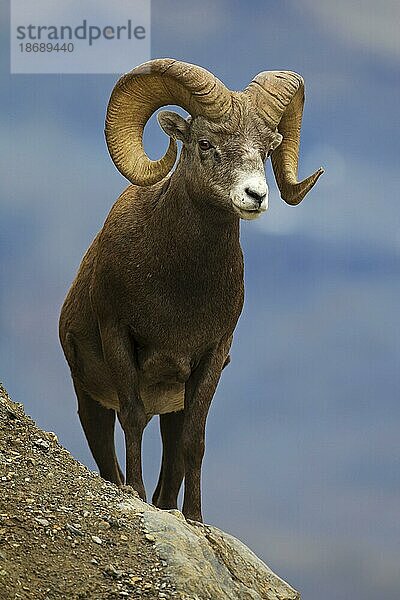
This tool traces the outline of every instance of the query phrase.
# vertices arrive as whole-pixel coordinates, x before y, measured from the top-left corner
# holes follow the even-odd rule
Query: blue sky
[[[309,600],[370,600],[398,595],[399,583],[399,364],[400,354],[398,309],[400,263],[398,98],[400,45],[398,33],[399,2],[293,0],[240,2],[224,0],[186,1],[152,0],[152,57],[171,56],[209,68],[232,89],[241,89],[262,69],[298,70],[306,80],[306,104],[303,122],[300,175],[307,175],[322,164],[327,171],[299,207],[289,207],[279,200],[269,164],[267,168],[271,193],[270,208],[262,220],[242,225],[242,239],[246,262],[246,304],[236,332],[231,365],[225,371],[210,412],[203,480],[205,519],[241,538]],[[8,13],[2,10],[1,74],[0,283],[0,376],[10,392],[45,429],[54,430],[73,455],[94,468],[78,422],[73,391],[56,333],[59,309],[82,255],[126,183],[109,160],[103,137],[104,112],[116,76],[9,76]],[[144,463],[149,492],[154,485],[158,470],[160,447],[156,421],[145,434]],[[152,122],[146,135],[147,150],[156,157],[166,148],[165,135]]]

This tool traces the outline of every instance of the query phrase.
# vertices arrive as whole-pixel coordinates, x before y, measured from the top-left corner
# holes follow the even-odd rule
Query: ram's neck
[[[185,177],[180,175],[178,168],[166,183],[160,196],[156,212],[166,234],[167,230],[174,243],[181,245],[189,244],[193,250],[198,249],[207,253],[211,246],[214,250],[219,246],[224,248],[223,255],[227,251],[236,251],[239,246],[239,218],[229,212],[202,194],[200,190],[195,193],[189,193],[185,181]]]
[[[164,288],[175,286],[183,297],[191,297],[193,293],[185,294],[186,289],[208,290],[211,298],[213,293],[218,294],[227,286],[233,289],[240,288],[243,272],[242,253],[239,240],[239,219],[222,208],[216,207],[205,198],[193,198],[186,190],[184,179],[172,176],[169,180],[165,181],[153,209],[142,238],[142,248],[146,255],[145,259],[158,274],[158,278],[162,280]]]

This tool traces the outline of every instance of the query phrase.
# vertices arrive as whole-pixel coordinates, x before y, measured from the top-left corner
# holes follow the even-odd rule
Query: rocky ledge
[[[299,600],[301,595],[275,574],[240,541],[215,527],[187,521],[179,510],[162,511],[140,500],[135,491],[128,487],[120,488],[103,480],[74,459],[58,442],[55,434],[40,430],[24,412],[22,405],[13,403],[0,384],[0,599],[18,599],[53,600],[138,598],[151,599],[208,600]]]

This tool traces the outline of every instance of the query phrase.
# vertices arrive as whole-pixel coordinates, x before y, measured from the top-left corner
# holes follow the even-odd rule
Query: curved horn
[[[299,182],[297,180],[300,134],[304,100],[304,79],[296,73],[288,71],[265,71],[256,76],[245,90],[251,101],[272,129],[278,128],[283,137],[282,142],[273,153],[271,159],[276,180],[283,200],[289,204],[294,205],[298,204],[313,186],[323,172],[322,168],[318,169],[314,174]]]
[[[165,105],[179,105],[194,117],[202,115],[216,121],[229,118],[232,102],[231,92],[213,74],[198,66],[171,59],[156,59],[144,63],[121,77],[113,89],[107,109],[105,132],[106,139],[111,158],[120,172],[135,185],[150,185],[164,178],[172,168],[176,160],[177,150],[176,142],[171,138],[167,151],[161,159],[153,161],[148,158],[143,147],[143,133],[145,125],[155,110]]]

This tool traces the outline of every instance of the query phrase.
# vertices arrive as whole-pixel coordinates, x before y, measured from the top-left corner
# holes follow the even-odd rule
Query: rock
[[[65,527],[68,531],[74,535],[81,536],[83,535],[83,532],[79,529],[73,525],[66,523]]]
[[[36,518],[35,520],[41,525],[45,527],[48,527],[50,524],[48,520],[43,518]]]
[[[12,409],[8,408],[6,410],[7,417],[12,420],[14,420],[18,418],[18,416]]]
[[[66,598],[104,600],[117,597],[180,600],[299,600],[300,594],[275,574],[240,541],[215,527],[186,520],[182,513],[175,509],[163,511],[143,502],[130,486],[120,488],[93,475],[56,442],[55,437],[42,431],[24,413],[22,407],[11,402],[0,383],[0,466],[7,493],[0,495],[0,535],[2,542],[0,557],[0,598],[23,598],[27,600]],[[10,422],[9,410],[16,416]]]
[[[104,569],[104,573],[108,576],[113,578],[114,579],[118,580],[122,579],[123,575],[123,573],[122,571],[117,569],[111,565],[109,565]]]
[[[148,507],[143,513],[143,520],[146,538],[153,542],[156,551],[177,591],[191,598],[200,598],[204,600],[300,600],[300,594],[268,568],[258,557],[241,542],[232,536],[214,527],[193,522],[189,523],[173,511],[162,511],[145,504],[138,499],[128,498],[120,506],[122,512],[136,515],[139,508]]]
[[[185,518],[182,512],[176,509],[169,509],[168,512],[176,517],[181,520],[185,521]]]
[[[51,432],[46,432],[46,435],[49,440],[55,443],[58,443],[58,439],[57,435],[53,432],[49,431]]]
[[[97,543],[96,544],[100,545],[104,542],[97,536],[91,536],[93,542]]]
[[[48,452],[50,447],[50,443],[45,440],[41,438],[34,440],[33,443],[35,447],[40,449],[45,452]]]

